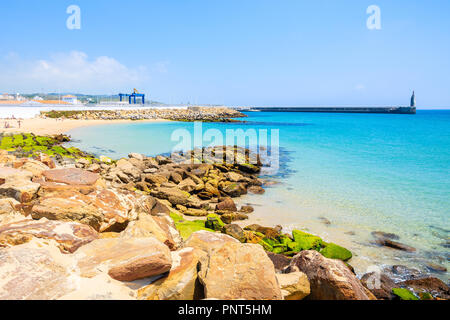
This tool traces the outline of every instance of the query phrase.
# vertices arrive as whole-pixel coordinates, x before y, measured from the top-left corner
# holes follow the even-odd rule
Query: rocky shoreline
[[[159,119],[179,121],[226,122],[241,122],[233,118],[243,118],[247,116],[239,111],[225,107],[189,107],[185,109],[180,108],[176,109],[163,108],[141,109],[107,110],[86,110],[58,111],[54,110],[50,111],[42,111],[40,117],[44,118],[61,119],[90,120],[142,120]]]
[[[392,266],[381,274],[369,273],[358,279],[351,268],[351,251],[336,244],[323,241],[320,237],[298,230],[286,235],[280,226],[268,227],[253,224],[242,228],[234,222],[245,220],[255,210],[250,206],[237,207],[233,199],[249,193],[264,195],[265,181],[260,178],[261,162],[250,163],[248,150],[237,147],[217,147],[166,156],[149,157],[133,153],[126,158],[116,160],[87,154],[75,148],[64,148],[61,144],[70,138],[63,136],[45,137],[28,134],[0,135],[0,299],[139,299],[143,300],[202,299],[370,300],[381,299],[449,299],[449,287],[440,280],[401,266]],[[387,243],[389,235],[377,234],[378,239]],[[393,281],[400,274],[408,280]],[[224,160],[234,158],[231,164]],[[14,285],[20,280],[23,286]]]

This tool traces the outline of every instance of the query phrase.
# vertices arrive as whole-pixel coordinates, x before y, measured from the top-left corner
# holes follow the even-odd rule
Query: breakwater
[[[393,114],[416,114],[416,107],[266,107],[260,108],[251,108],[245,111],[271,112],[311,112],[334,113],[370,113]]]

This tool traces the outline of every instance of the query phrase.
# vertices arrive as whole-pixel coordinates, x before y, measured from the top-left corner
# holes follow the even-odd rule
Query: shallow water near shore
[[[448,281],[448,273],[436,273],[426,268],[427,263],[436,263],[449,268],[450,206],[450,111],[444,110],[418,111],[417,115],[285,113],[260,112],[248,113],[247,123],[203,123],[203,131],[213,127],[223,132],[227,129],[279,129],[280,143],[280,169],[277,175],[268,178],[278,183],[267,188],[264,195],[248,195],[238,200],[239,203],[251,203],[256,210],[244,224],[256,222],[265,225],[281,224],[285,231],[297,228],[317,234],[325,239],[348,247],[355,255],[350,262],[359,274],[365,273],[370,266],[384,264],[401,264],[417,268]],[[151,156],[172,151],[177,142],[170,139],[173,130],[184,128],[192,133],[194,124],[177,122],[161,123],[137,123],[128,124],[115,124],[74,129],[68,133],[75,139],[70,144],[97,155],[105,155],[114,158],[126,157],[129,152],[138,152]],[[409,253],[373,245],[372,231],[383,231],[397,234],[401,242],[417,248],[417,253]]]

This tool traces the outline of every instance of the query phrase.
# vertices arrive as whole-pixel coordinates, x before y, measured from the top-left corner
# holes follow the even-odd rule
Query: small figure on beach
[[[21,128],[21,120],[20,119],[16,122],[18,122],[18,127]]]

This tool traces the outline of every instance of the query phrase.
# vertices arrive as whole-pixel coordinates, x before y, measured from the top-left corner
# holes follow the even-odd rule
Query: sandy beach
[[[99,125],[123,123],[140,122],[163,122],[169,120],[159,119],[139,120],[135,121],[131,120],[73,120],[71,119],[67,120],[53,119],[33,118],[31,119],[21,119],[19,128],[19,120],[5,119],[0,119],[0,133],[6,133],[10,132],[17,133],[22,132],[29,133],[33,133],[37,135],[48,135],[65,133],[76,128],[95,125]],[[9,124],[10,128],[5,128],[5,122]]]

